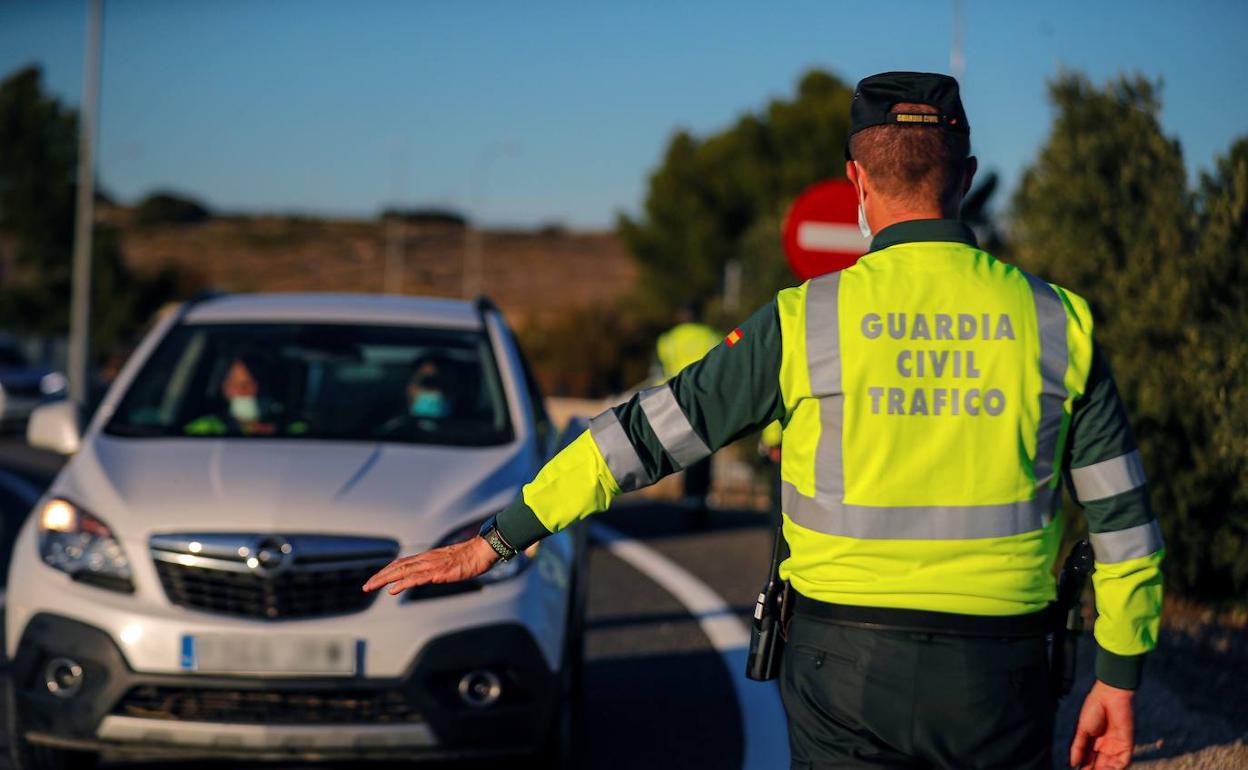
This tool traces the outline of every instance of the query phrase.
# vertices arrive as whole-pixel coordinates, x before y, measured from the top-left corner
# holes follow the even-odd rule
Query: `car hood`
[[[428,547],[475,516],[486,517],[506,504],[535,471],[533,452],[522,445],[476,448],[305,440],[116,438],[100,434],[87,442],[58,478],[52,490],[102,518],[125,539],[145,538],[156,532],[259,532],[348,534],[391,537],[407,547]]]

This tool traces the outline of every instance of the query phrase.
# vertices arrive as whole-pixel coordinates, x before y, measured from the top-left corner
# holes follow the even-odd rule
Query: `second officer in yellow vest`
[[[853,99],[847,173],[860,195],[862,227],[876,231],[870,251],[853,267],[781,292],[697,364],[591,420],[590,429],[555,457],[477,540],[394,562],[368,583],[370,589],[461,579],[610,504],[614,498],[702,460],[735,439],[779,419],[784,427],[781,470],[784,532],[791,554],[781,569],[800,596],[783,661],[781,690],[789,720],[792,767],[1050,768],[1051,700],[1046,688],[1045,611],[1055,594],[1053,567],[1062,533],[1057,510],[1064,482],[1083,505],[1096,555],[1097,681],[1086,698],[1071,760],[1107,769],[1127,766],[1132,748],[1131,699],[1145,655],[1155,645],[1161,602],[1162,536],[1149,506],[1141,465],[1112,376],[1094,339],[1092,316],[1081,297],[993,258],[955,217],[976,168],[956,81],[943,75],[887,73],[862,80]]]

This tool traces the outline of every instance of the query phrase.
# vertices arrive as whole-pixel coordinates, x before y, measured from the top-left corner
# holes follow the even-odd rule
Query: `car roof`
[[[224,295],[195,302],[184,317],[187,323],[281,322],[351,323],[366,324],[370,323],[478,330],[482,328],[482,318],[474,302],[456,299],[370,294],[330,293],[257,293]]]

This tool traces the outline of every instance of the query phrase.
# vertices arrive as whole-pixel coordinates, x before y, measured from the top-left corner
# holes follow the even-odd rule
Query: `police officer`
[[[847,175],[858,191],[861,226],[875,235],[869,251],[855,266],[782,291],[702,360],[669,381],[593,418],[589,429],[552,460],[514,503],[468,543],[397,560],[368,582],[368,590],[464,579],[611,503],[612,498],[694,463],[746,432],[781,420],[784,531],[791,554],[780,571],[799,595],[781,673],[781,693],[788,714],[793,768],[1049,768],[1052,704],[1045,677],[1046,608],[1056,593],[1052,571],[1061,539],[1060,488],[1065,481],[1084,508],[1096,557],[1096,681],[1084,702],[1069,756],[1073,765],[1119,769],[1129,764],[1133,741],[1132,697],[1159,626],[1163,545],[1126,417],[1083,298],[992,258],[956,216],[976,168],[956,81],[940,74],[886,73],[860,81],[852,103]]]
[[[658,338],[656,345],[656,355],[660,376],[655,378],[655,382],[664,382],[672,379],[689,366],[701,359],[721,341],[721,335],[699,320],[698,308],[693,304],[686,304],[677,312],[677,324]],[[683,505],[692,514],[695,526],[704,530],[709,524],[709,511],[707,499],[712,483],[712,466],[709,457],[684,469],[684,484]]]

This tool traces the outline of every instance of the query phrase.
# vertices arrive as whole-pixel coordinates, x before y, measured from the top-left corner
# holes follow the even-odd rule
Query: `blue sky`
[[[617,212],[639,210],[647,181],[673,131],[712,132],[775,97],[790,95],[801,72],[819,66],[851,82],[885,69],[948,70],[954,3],[929,0],[886,2],[540,2],[391,2],[106,0],[99,172],[106,189],[128,201],[158,187],[185,190],[224,210],[371,215],[388,203],[453,205],[493,224],[531,225],[556,221],[579,227],[610,226]],[[1000,171],[1010,189],[1043,140],[1052,118],[1044,83],[1062,69],[1083,71],[1097,81],[1128,71],[1164,80],[1164,127],[1181,141],[1191,173],[1207,168],[1235,137],[1248,132],[1248,3],[1240,1],[966,2],[963,93],[981,166]],[[47,87],[71,104],[80,100],[85,9],[81,0],[0,0],[0,74],[32,62],[43,65]]]

